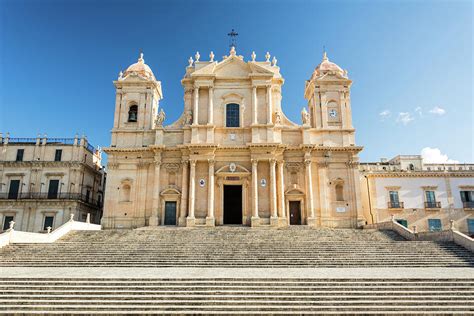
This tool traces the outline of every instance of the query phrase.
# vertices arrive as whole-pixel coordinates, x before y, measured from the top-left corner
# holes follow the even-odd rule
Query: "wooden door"
[[[167,201],[165,203],[165,215],[164,224],[167,225],[176,225],[176,202],[172,201],[171,202]]]
[[[301,225],[301,212],[300,201],[290,201],[289,204],[290,225]]]

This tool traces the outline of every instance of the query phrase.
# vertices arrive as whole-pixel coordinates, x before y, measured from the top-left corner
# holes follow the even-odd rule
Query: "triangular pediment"
[[[212,63],[196,71],[191,74],[192,77],[203,76],[213,76],[221,78],[249,78],[250,75],[254,75],[273,76],[275,73],[263,66],[253,62],[246,63],[241,56],[234,56],[230,56],[226,58],[222,61],[217,63]]]
[[[217,77],[243,77],[247,78],[251,70],[248,64],[236,56],[231,56],[216,66],[214,72]]]

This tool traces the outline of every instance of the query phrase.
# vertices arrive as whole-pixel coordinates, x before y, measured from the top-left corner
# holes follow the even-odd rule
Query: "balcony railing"
[[[403,209],[404,207],[404,202],[388,202],[388,208],[391,209]]]
[[[441,207],[441,203],[439,202],[426,202],[424,203],[425,209],[440,209]]]
[[[463,208],[468,209],[474,209],[474,201],[467,201],[463,202]]]
[[[84,194],[78,193],[60,192],[62,193],[51,193],[45,192],[41,193],[35,192],[22,193],[14,194],[12,192],[8,193],[0,193],[0,199],[3,200],[7,199],[8,200],[71,200],[80,201],[99,208],[102,206],[102,202],[94,199]]]

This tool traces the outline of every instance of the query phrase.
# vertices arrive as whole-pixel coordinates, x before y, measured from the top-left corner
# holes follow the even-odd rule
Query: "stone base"
[[[251,227],[256,227],[260,226],[260,218],[258,217],[251,217]]]
[[[311,227],[316,227],[317,225],[317,219],[313,217],[308,217],[307,220],[307,225]]]
[[[206,226],[210,227],[214,227],[215,225],[215,218],[213,217],[206,217]]]
[[[280,218],[282,217],[278,218],[278,226],[281,227],[287,227],[289,224],[287,218]]]
[[[158,226],[159,224],[159,217],[155,216],[151,216],[149,217],[148,226]]]
[[[187,217],[186,220],[186,227],[194,227],[195,225],[195,217]]]
[[[279,223],[279,218],[277,217],[271,217],[270,220],[270,226],[274,227],[278,227]]]
[[[185,227],[187,223],[187,221],[186,217],[182,217],[178,218],[178,226],[183,227]]]

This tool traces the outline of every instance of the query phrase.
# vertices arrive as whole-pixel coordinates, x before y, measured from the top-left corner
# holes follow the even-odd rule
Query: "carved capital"
[[[252,165],[257,165],[259,161],[258,159],[251,159]]]
[[[208,163],[210,166],[214,166],[215,162],[215,160],[213,159],[208,159]]]
[[[197,166],[196,165],[197,160],[193,159],[190,159],[189,161],[191,166],[193,167]]]

